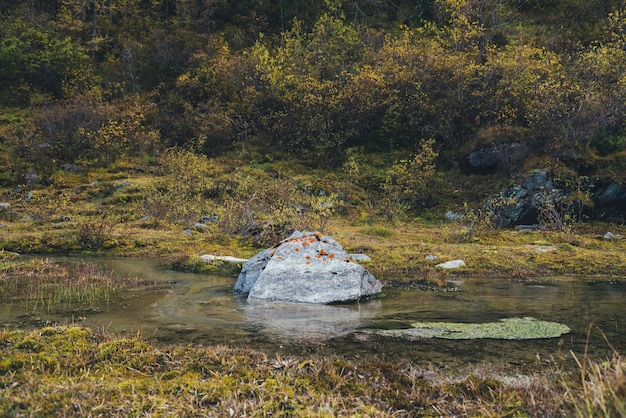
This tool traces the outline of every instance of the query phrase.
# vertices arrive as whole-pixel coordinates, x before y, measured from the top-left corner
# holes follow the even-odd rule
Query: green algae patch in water
[[[529,317],[522,318],[505,318],[496,322],[482,323],[421,322],[411,323],[412,328],[404,329],[369,331],[380,335],[402,337],[411,340],[430,338],[437,338],[455,340],[486,339],[520,340],[554,338],[570,332],[570,328],[560,323],[544,321]]]

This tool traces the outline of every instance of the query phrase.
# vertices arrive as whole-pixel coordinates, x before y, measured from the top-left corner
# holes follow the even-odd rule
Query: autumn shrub
[[[302,211],[294,194],[294,189],[290,183],[283,179],[252,179],[246,176],[237,178],[236,187],[231,194],[226,197],[222,204],[219,219],[219,226],[222,231],[229,234],[253,238],[255,244],[264,245],[277,240],[281,240],[291,233],[299,223],[297,219],[302,217]]]
[[[456,214],[455,218],[448,223],[444,228],[444,239],[450,243],[465,243],[470,242],[479,235],[489,233],[495,229],[497,225],[494,209],[494,207],[482,207],[476,208],[472,207],[466,202],[461,213]]]
[[[59,170],[50,175],[50,181],[56,186],[60,188],[67,188],[71,187],[75,188],[86,182],[86,174],[78,172],[70,172],[63,170]]]
[[[539,222],[548,229],[564,232],[570,231],[574,224],[583,221],[588,212],[594,205],[592,198],[592,188],[590,180],[587,176],[583,176],[557,161],[549,164],[549,174],[555,184],[555,188],[542,190],[533,203],[539,215]]]
[[[602,132],[596,136],[592,139],[591,144],[598,152],[600,155],[605,156],[617,152],[624,151],[626,148],[626,137],[619,135],[609,135],[605,132]]]
[[[192,151],[176,148],[165,151],[160,158],[155,181],[144,188],[141,201],[138,208],[144,215],[177,223],[183,223],[196,222],[202,215],[207,213],[209,204],[203,197],[205,192],[210,189],[214,181],[215,173],[214,163],[205,156],[197,154]]]
[[[238,173],[233,178],[235,185],[221,202],[218,215],[220,229],[228,234],[251,238],[256,245],[262,245],[273,244],[289,235],[295,230],[315,230],[323,232],[335,211],[343,204],[336,194],[329,191],[299,188],[297,182],[286,178],[274,178],[258,172],[252,173]]]
[[[87,220],[79,223],[77,231],[77,242],[82,248],[90,250],[98,250],[103,248],[111,238],[111,234],[117,222],[104,215],[91,220]]]
[[[413,155],[409,160],[400,160],[387,170],[382,187],[380,199],[380,209],[383,215],[387,217],[390,221],[396,220],[409,210],[418,208],[420,198],[426,197],[428,192],[428,186],[433,179],[435,174],[435,166],[434,161],[437,155],[434,149],[434,141],[430,140],[423,142],[418,152]]]
[[[25,194],[25,202],[28,206],[28,211],[31,217],[37,222],[56,222],[62,217],[68,215],[69,207],[72,203],[72,192],[70,189],[58,190],[38,189],[29,191]]]

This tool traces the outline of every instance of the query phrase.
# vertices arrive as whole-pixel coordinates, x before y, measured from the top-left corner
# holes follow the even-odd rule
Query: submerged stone
[[[566,325],[558,323],[539,320],[531,317],[505,318],[496,322],[484,323],[461,323],[439,322],[419,322],[410,324],[413,328],[392,330],[377,330],[369,332],[381,335],[405,338],[411,340],[430,338],[435,338],[459,340],[476,339],[494,339],[517,340],[555,338],[572,331]]]

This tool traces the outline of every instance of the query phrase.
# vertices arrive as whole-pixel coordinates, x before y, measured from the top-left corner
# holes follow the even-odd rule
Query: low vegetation
[[[296,165],[270,164],[236,164],[229,160],[208,159],[183,150],[172,150],[153,163],[117,165],[106,171],[92,171],[66,176],[64,183],[35,187],[28,191],[0,190],[0,200],[10,204],[10,210],[0,212],[3,238],[0,250],[16,253],[48,253],[135,256],[167,258],[178,269],[201,271],[216,270],[223,266],[208,266],[199,259],[202,254],[229,255],[245,258],[283,239],[295,230],[319,230],[334,236],[349,252],[362,252],[372,256],[367,268],[388,283],[407,283],[415,277],[422,277],[437,283],[449,275],[486,275],[517,279],[531,279],[537,275],[620,276],[626,266],[626,244],[623,225],[568,221],[566,229],[545,227],[534,231],[520,231],[500,228],[491,220],[489,211],[448,198],[432,209],[411,209],[400,196],[380,204],[383,194],[394,195],[384,187],[386,168],[376,170],[370,166],[356,166],[369,173],[347,178],[347,172],[310,171]],[[443,273],[435,264],[453,259],[463,259],[468,267]],[[363,185],[369,176],[380,176],[383,186],[380,193]],[[445,208],[456,208],[457,220],[445,221],[442,213]],[[428,177],[434,184],[447,182],[431,172]],[[401,190],[421,190],[424,185],[404,185]],[[603,238],[608,231],[613,234],[613,239]],[[237,272],[229,266],[229,273]]]
[[[49,327],[31,331],[0,331],[0,413],[4,416],[80,416],[95,415],[118,416],[214,416],[462,416],[619,416],[624,413],[623,394],[626,363],[619,355],[603,365],[581,364],[581,376],[573,376],[553,370],[553,375],[511,378],[497,377],[482,370],[465,371],[465,376],[444,376],[435,370],[385,362],[357,363],[337,358],[285,358],[248,349],[236,349],[223,346],[205,347],[180,346],[156,347],[145,342],[139,337],[116,337],[77,327]]]
[[[121,286],[111,277],[97,270],[93,265],[85,264],[71,267],[55,264],[40,260],[29,262],[28,269],[29,274],[25,274],[22,268],[15,269],[7,268],[4,272],[0,286],[2,296],[0,302],[7,304],[17,303],[34,310],[38,308],[59,304],[87,304],[96,301],[108,301],[115,292],[120,290]]]

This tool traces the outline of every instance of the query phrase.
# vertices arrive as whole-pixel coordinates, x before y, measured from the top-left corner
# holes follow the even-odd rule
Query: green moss
[[[131,368],[139,370],[148,369],[157,366],[158,361],[153,348],[144,342],[134,339],[118,339],[109,342],[105,342],[100,345],[97,352],[97,356],[100,361],[104,361],[116,364],[123,364]]]
[[[517,340],[551,338],[555,338],[570,332],[570,328],[565,325],[553,322],[543,321],[528,317],[522,318],[506,318],[497,322],[483,323],[460,323],[438,322],[422,322],[412,323],[412,328],[405,329],[370,331],[377,334],[412,339],[435,338],[460,340],[471,339],[483,339],[487,338],[494,339]]]
[[[464,379],[442,380],[434,384],[425,376],[434,374],[409,363],[372,362],[322,358],[286,358],[257,351],[216,346],[206,347],[179,345],[158,348],[138,338],[119,338],[78,327],[48,327],[31,331],[0,331],[0,416],[245,416],[429,416],[433,415],[460,416],[513,416],[542,415],[548,410],[555,416],[572,415],[572,406],[563,401],[565,392],[575,400],[583,394],[572,382],[565,389],[554,379],[546,379],[535,389],[522,390],[493,378],[473,375]],[[606,388],[613,387],[622,380],[623,360],[619,358],[606,369],[619,370],[614,379],[606,377]],[[502,321],[508,323],[527,323],[526,318]],[[561,379],[570,378],[576,374],[566,373]]]

